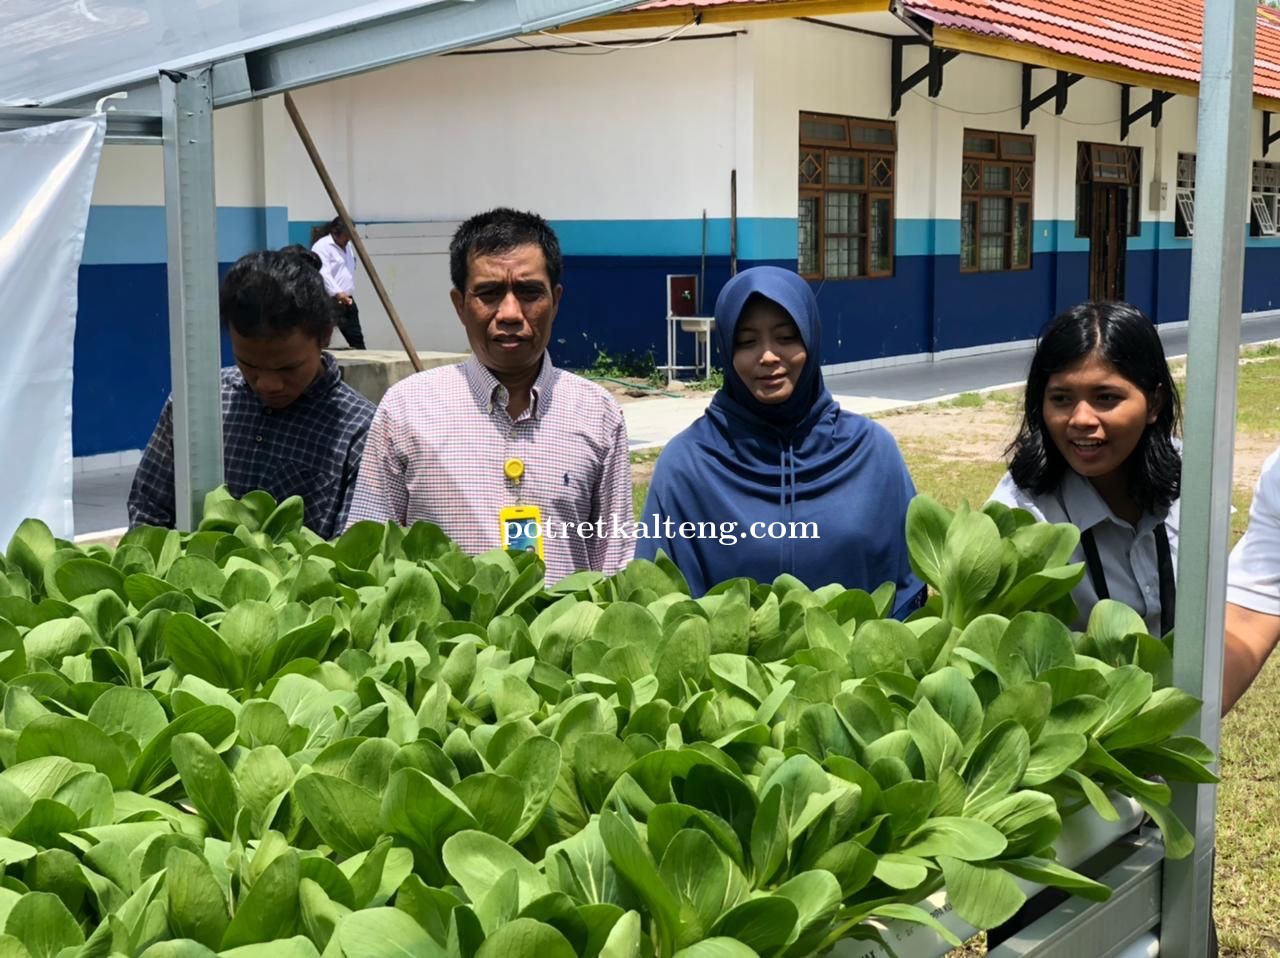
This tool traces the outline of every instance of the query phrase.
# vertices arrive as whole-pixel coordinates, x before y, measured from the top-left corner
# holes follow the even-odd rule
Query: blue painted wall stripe
[[[551,225],[559,238],[563,254],[567,256],[700,256],[703,250],[702,223],[700,219],[611,220],[550,220]],[[795,259],[797,254],[797,228],[795,218],[743,218],[739,220],[738,253],[739,259]],[[728,256],[730,239],[729,219],[709,217],[706,228],[706,254]],[[308,244],[312,227],[324,221],[290,221],[288,232],[291,242]]]
[[[565,256],[698,256],[704,251],[701,219],[552,220]],[[163,263],[166,259],[164,209],[158,206],[94,206],[91,211],[84,258],[85,265]],[[286,207],[218,207],[218,261],[231,262],[248,250],[279,247],[289,242],[309,244],[311,227],[321,221],[289,220]],[[744,217],[739,220],[738,259],[755,261],[794,260],[797,255],[797,223],[793,217]],[[959,220],[898,219],[895,223],[895,256],[959,256],[960,243]],[[1033,224],[1033,254],[1088,252],[1089,239],[1076,236],[1074,220],[1036,220]],[[1140,235],[1127,238],[1129,251],[1190,249],[1191,240],[1174,236],[1174,223],[1143,221]],[[729,255],[729,219],[709,218],[706,230],[706,255]],[[1247,247],[1280,250],[1280,237],[1247,237]]]
[[[1088,255],[1085,251],[1038,252],[1029,271],[961,273],[957,255],[899,256],[891,278],[814,283],[824,322],[824,361],[838,363],[1030,339],[1053,314],[1088,297]],[[150,434],[169,387],[165,266],[156,263],[86,265],[81,269],[75,348],[73,443],[77,456],[139,448]],[[602,348],[610,353],[665,356],[663,274],[698,272],[699,256],[569,255],[566,264],[570,292],[557,318],[551,349],[558,364],[588,366]],[[1178,240],[1176,246],[1152,250],[1129,249],[1126,297],[1159,323],[1187,320],[1191,244]],[[1246,311],[1280,308],[1280,242],[1250,244],[1246,252],[1243,305]],[[704,303],[711,304],[729,275],[727,255],[709,255]],[[739,258],[739,269],[767,263],[794,268],[794,258],[769,261]],[[1070,229],[1072,224],[1058,224],[1057,236]],[[1151,242],[1168,240],[1152,231]],[[680,341],[686,355],[691,338]]]
[[[128,206],[94,205],[90,210],[83,261],[84,265],[163,264],[167,259],[165,211],[163,206]],[[218,258],[219,262],[229,262],[252,250],[284,245],[288,241],[289,229],[287,207],[242,207],[220,206],[217,211],[216,225]]]

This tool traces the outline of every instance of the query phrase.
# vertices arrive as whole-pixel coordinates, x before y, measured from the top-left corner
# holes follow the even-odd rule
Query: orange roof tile
[[[1043,48],[1054,52],[1158,75],[1199,82],[1202,36],[1203,0],[990,0],[907,0],[907,8],[936,25]],[[1254,93],[1280,99],[1280,18],[1273,11],[1258,7]]]
[[[1034,47],[1103,64],[1112,65],[1151,75],[1157,88],[1160,75],[1198,83],[1199,78],[1203,9],[1203,0],[903,0],[909,11],[942,27]],[[1258,7],[1254,93],[1280,100],[1280,10]],[[739,4],[750,6],[771,2],[781,9],[785,4],[772,0],[652,0],[634,10],[697,9]]]

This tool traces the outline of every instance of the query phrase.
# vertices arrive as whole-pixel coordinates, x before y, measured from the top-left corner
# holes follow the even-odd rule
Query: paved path
[[[882,368],[826,377],[827,385],[834,394],[892,401],[921,402],[1023,381],[1034,349],[1029,347],[929,363]],[[1246,321],[1242,326],[1242,343],[1257,343],[1280,338],[1280,313]],[[1169,358],[1185,355],[1187,344],[1187,328],[1183,327],[1160,331]]]

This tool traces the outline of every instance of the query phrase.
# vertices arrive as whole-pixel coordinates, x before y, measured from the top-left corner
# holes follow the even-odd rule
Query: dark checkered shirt
[[[305,524],[326,540],[342,532],[359,471],[360,460],[375,409],[371,402],[342,381],[341,368],[330,354],[324,353],[322,373],[300,398],[284,409],[272,410],[261,402],[236,367],[223,368],[221,376],[225,479],[230,492],[238,498],[253,490],[265,490],[279,501],[296,494],[305,500]],[[173,527],[175,518],[172,403],[169,399],[142,457],[133,482],[128,505],[131,526],[146,525]]]

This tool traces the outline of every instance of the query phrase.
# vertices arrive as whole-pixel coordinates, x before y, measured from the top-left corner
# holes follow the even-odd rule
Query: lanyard
[[[1168,634],[1174,627],[1176,603],[1176,583],[1166,525],[1162,521],[1155,529],[1160,601],[1161,606],[1160,617],[1161,636]],[[1092,528],[1081,533],[1081,542],[1089,575],[1099,599],[1109,599],[1109,591]]]
[[[507,459],[504,464],[503,471],[505,478],[514,485],[516,494],[516,505],[521,504],[521,490],[525,469],[523,460],[513,457]]]

